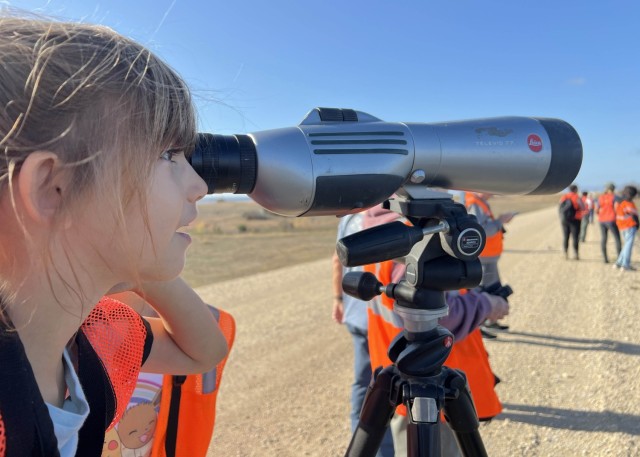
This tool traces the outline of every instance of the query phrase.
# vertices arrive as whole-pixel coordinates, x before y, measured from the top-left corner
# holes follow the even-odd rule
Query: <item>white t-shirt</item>
[[[61,457],[71,457],[75,456],[78,444],[79,435],[79,431],[87,417],[89,412],[89,406],[70,358],[68,351],[65,349],[63,356],[65,374],[64,375],[69,395],[64,401],[62,408],[46,403],[54,428],[54,432],[58,442],[58,447]]]

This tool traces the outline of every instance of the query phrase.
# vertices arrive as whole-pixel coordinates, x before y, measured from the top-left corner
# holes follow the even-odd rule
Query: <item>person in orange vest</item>
[[[0,118],[0,358],[0,457],[100,455],[106,432],[122,417],[140,370],[164,373],[201,373],[212,369],[228,353],[225,339],[213,315],[192,288],[180,279],[190,238],[183,230],[197,215],[196,202],[206,194],[207,186],[186,159],[197,138],[195,113],[187,85],[169,66],[141,45],[103,26],[53,21],[5,11],[0,12],[0,106],[4,107]],[[136,288],[151,302],[161,318],[143,318],[127,306],[106,296],[112,293]]]
[[[608,233],[610,232],[613,236],[616,248],[616,257],[620,255],[621,249],[621,240],[619,231],[616,223],[615,204],[619,200],[615,193],[615,185],[612,183],[607,183],[604,192],[597,200],[595,206],[595,210],[597,214],[601,233],[601,241],[600,245],[604,263],[609,263],[607,252]]]
[[[578,189],[577,185],[573,184],[569,187],[569,191],[560,198],[559,212],[563,234],[563,250],[565,259],[569,258],[568,254],[569,238],[571,235],[575,261],[579,259],[579,235],[582,217],[584,213],[583,203],[578,194]]]
[[[332,257],[332,284],[333,294],[332,319],[337,323],[345,326],[351,336],[354,358],[354,380],[351,387],[351,407],[350,416],[352,432],[356,429],[360,416],[365,396],[371,380],[371,366],[369,352],[367,306],[366,302],[345,293],[342,287],[342,280],[345,274],[354,271],[362,271],[362,267],[343,267],[336,251]],[[343,216],[338,223],[337,236],[338,240],[362,230],[363,212]],[[387,430],[375,457],[394,457],[393,441],[390,430]]]
[[[617,260],[614,266],[624,271],[634,271],[637,269],[631,265],[631,259],[634,241],[639,225],[638,212],[633,200],[637,194],[637,188],[633,186],[626,186],[622,192],[622,201],[616,205],[616,223],[621,233],[624,240],[624,244]]]
[[[486,351],[479,336],[478,326],[488,318],[496,320],[508,315],[509,305],[502,297],[474,291],[464,294],[447,292],[447,303],[449,307],[449,314],[439,322],[453,333],[455,342],[448,361],[452,367],[468,371],[468,380],[476,408],[479,417],[486,419],[494,417],[501,412],[501,405],[494,390],[495,378],[489,366]],[[402,319],[393,310],[393,300],[384,294],[370,301],[368,310],[369,348],[372,369],[387,366],[392,363],[387,354],[390,343],[403,329]],[[388,261],[365,266],[365,270],[374,274],[383,285],[401,280],[404,275],[404,265],[393,261]],[[396,457],[406,456],[406,409],[402,404],[397,409],[391,424]],[[401,217],[379,205],[366,211],[362,228],[368,228],[397,220]],[[459,455],[459,450],[449,427],[440,427],[444,455]],[[463,343],[468,340],[469,344],[465,347]]]
[[[133,455],[140,457],[178,457],[182,455],[193,457],[206,457],[213,434],[215,422],[217,396],[219,391],[223,372],[235,339],[236,326],[233,316],[227,312],[208,305],[224,336],[228,347],[228,355],[211,370],[203,374],[181,375],[160,374],[141,371],[130,401],[119,421],[108,431],[104,441],[102,457],[111,457]],[[147,317],[157,317],[157,313],[149,303],[135,293],[122,293],[109,296],[124,303],[141,315]]]
[[[486,243],[485,247],[480,255],[480,260],[482,265],[483,275],[479,287],[490,291],[498,288],[502,286],[498,267],[498,263],[503,251],[503,241],[505,230],[504,225],[510,222],[516,214],[515,212],[506,213],[495,217],[492,212],[488,201],[493,195],[489,193],[484,193],[464,192],[464,203],[468,213],[475,216],[479,224],[483,227],[486,237]],[[501,324],[496,321],[486,321],[481,330],[484,336],[490,338],[495,338],[495,334],[486,331],[485,329],[507,330],[508,326]]]

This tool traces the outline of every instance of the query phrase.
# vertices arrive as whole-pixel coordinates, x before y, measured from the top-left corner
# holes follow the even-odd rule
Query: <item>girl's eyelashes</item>
[[[182,153],[182,151],[177,149],[169,149],[164,151],[163,151],[160,156],[161,159],[169,161],[173,163],[176,163],[176,161],[172,159],[178,155]]]

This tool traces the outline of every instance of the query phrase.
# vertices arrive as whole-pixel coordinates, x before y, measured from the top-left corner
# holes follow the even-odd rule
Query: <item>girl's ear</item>
[[[25,211],[32,220],[40,223],[49,224],[61,204],[63,196],[63,176],[61,172],[61,162],[57,155],[48,151],[37,151],[28,155],[22,164],[17,176],[17,190]]]

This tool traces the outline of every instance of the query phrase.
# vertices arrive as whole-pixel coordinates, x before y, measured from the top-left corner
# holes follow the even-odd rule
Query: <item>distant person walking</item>
[[[584,207],[581,219],[580,234],[580,241],[585,243],[588,226],[591,222],[591,215],[593,211],[593,200],[586,191],[583,190],[581,200]]]
[[[569,192],[565,193],[560,200],[559,211],[563,234],[563,250],[565,259],[569,258],[568,252],[569,242],[569,238],[571,235],[575,261],[579,259],[579,235],[584,206],[578,194],[578,187],[573,183],[569,188]]]
[[[601,232],[601,250],[604,263],[608,263],[607,246],[608,233],[611,232],[615,242],[616,250],[616,256],[619,256],[621,251],[621,243],[620,234],[616,223],[615,204],[618,200],[615,194],[615,185],[609,182],[605,187],[604,193],[600,196],[596,202],[596,210]]]
[[[594,192],[589,192],[589,194],[588,194],[591,204],[589,211],[589,224],[593,223],[595,219],[594,220],[595,207],[597,202],[596,197],[595,199],[596,195]]]
[[[616,214],[616,223],[621,233],[624,240],[624,245],[616,262],[615,266],[624,271],[634,271],[637,269],[631,266],[631,258],[634,240],[636,234],[639,226],[638,213],[637,209],[633,201],[637,194],[637,188],[633,186],[626,186],[622,192],[622,201],[616,204],[615,210]]]
[[[351,431],[354,431],[358,423],[365,395],[371,379],[372,371],[369,352],[367,308],[367,303],[344,293],[342,286],[342,278],[348,271],[362,271],[362,267],[346,268],[342,266],[336,253],[334,251],[332,282],[334,295],[332,317],[335,322],[345,325],[352,337],[354,356],[354,381],[352,385],[350,418],[351,422]],[[337,235],[337,240],[362,230],[363,212],[345,216],[341,218],[338,226]],[[376,457],[394,457],[393,441],[391,431],[387,429]]]

